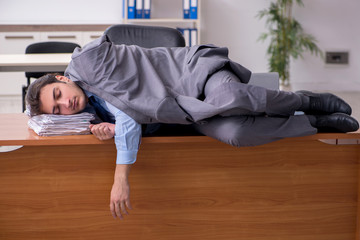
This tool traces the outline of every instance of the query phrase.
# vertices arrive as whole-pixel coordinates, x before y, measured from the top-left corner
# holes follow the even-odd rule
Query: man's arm
[[[113,217],[123,219],[123,215],[121,214],[125,214],[128,215],[127,209],[132,209],[130,201],[130,187],[128,182],[128,178],[130,171],[131,165],[129,164],[117,164],[116,167],[114,178],[114,183],[111,191],[110,204],[110,210]]]
[[[130,189],[128,179],[131,166],[136,160],[138,150],[141,138],[141,125],[124,113],[110,104],[106,103],[107,110],[115,116],[115,124],[107,123],[105,122],[90,126],[91,132],[97,137],[102,140],[110,139],[115,136],[115,141],[117,152],[116,168],[114,178],[114,183],[112,187],[110,199],[110,211],[114,218],[118,217],[123,220],[123,214],[129,215],[127,209],[131,209],[130,196]]]

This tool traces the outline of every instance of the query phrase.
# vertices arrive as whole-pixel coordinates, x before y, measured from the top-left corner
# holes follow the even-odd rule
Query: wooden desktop
[[[123,221],[113,219],[109,210],[109,200],[115,166],[116,150],[113,140],[100,142],[93,135],[54,137],[40,137],[26,127],[27,117],[23,114],[2,114],[0,121],[0,146],[23,146],[16,150],[0,153],[0,239],[135,239],[182,239],[311,240],[359,240],[360,192],[360,144],[360,132],[348,134],[319,134],[306,137],[286,139],[256,147],[234,148],[205,136],[173,137],[153,137],[143,138],[137,161],[132,168],[130,176],[132,211]],[[10,148],[0,147],[4,151]]]

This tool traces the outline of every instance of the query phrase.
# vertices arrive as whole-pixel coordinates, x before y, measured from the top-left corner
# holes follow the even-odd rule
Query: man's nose
[[[59,104],[57,105],[60,105],[64,107],[69,108],[70,106],[70,99],[60,98],[62,99],[58,99],[57,103]]]

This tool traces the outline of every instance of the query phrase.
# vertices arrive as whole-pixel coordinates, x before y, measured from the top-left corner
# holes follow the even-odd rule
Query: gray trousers
[[[222,70],[210,76],[205,86],[204,93],[205,97],[204,101],[217,106],[233,104],[230,111],[224,112],[217,116],[200,121],[192,126],[200,133],[211,137],[228,144],[239,147],[242,146],[254,146],[263,144],[289,137],[297,137],[315,134],[318,130],[311,126],[308,118],[304,115],[294,115],[295,111],[299,110],[302,104],[302,99],[295,93],[276,90],[271,90],[256,86],[244,84],[232,73],[226,70]],[[216,93],[217,97],[219,92],[224,91],[229,95],[229,87],[233,95],[226,98],[215,98],[212,93]],[[262,92],[262,96],[258,95]]]

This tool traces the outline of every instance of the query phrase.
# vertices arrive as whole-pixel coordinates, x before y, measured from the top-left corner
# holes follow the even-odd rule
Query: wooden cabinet
[[[0,35],[0,54],[17,54],[24,53],[27,46],[35,42],[41,41],[40,32],[2,32]],[[21,95],[21,86],[26,83],[25,75],[21,72],[11,72],[7,73],[1,72],[0,75],[0,80],[2,83],[0,90],[0,95]]]
[[[101,31],[61,31],[57,32],[0,32],[0,54],[19,54],[24,53],[27,46],[31,44],[36,42],[53,41],[59,41],[74,42],[82,46],[88,43],[96,38],[100,37],[104,33]],[[0,96],[9,95],[16,95],[21,96],[21,91],[22,85],[26,84],[26,80],[25,76],[23,72],[10,72],[8,73],[0,73],[0,80],[3,83],[0,89]]]
[[[81,46],[82,46],[102,36],[103,32],[95,31],[91,31],[87,32],[82,32],[82,42]]]
[[[0,33],[0,53],[3,54],[11,54],[24,53],[26,48],[26,46],[35,42],[41,41],[41,36],[40,32],[4,32]]]
[[[41,37],[41,41],[51,41],[70,42],[76,43],[80,45],[84,44],[83,43],[82,38],[82,33],[80,32],[42,32],[40,33]]]
[[[31,44],[36,42],[53,41],[60,41],[73,42],[78,44],[82,46],[99,37],[104,33],[101,31],[90,31],[82,32],[78,31],[76,32],[71,31],[67,32],[0,32],[0,54],[9,54],[24,53],[27,46]]]

